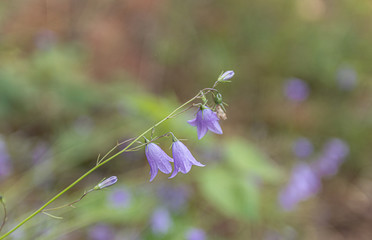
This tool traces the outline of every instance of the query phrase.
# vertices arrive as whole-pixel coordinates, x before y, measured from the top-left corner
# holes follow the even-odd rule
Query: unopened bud
[[[94,187],[94,190],[100,190],[104,188],[108,187],[116,183],[118,179],[116,176],[112,176],[110,177],[106,179],[105,179],[98,184]]]
[[[214,102],[218,105],[222,104],[223,100],[222,95],[219,93],[217,93],[214,97]]]
[[[232,78],[234,75],[235,74],[234,71],[230,70],[225,72],[219,76],[218,81],[226,81]]]

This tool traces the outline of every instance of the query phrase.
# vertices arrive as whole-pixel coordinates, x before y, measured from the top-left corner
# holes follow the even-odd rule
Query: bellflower
[[[216,113],[214,112],[210,109],[204,106],[202,106],[199,111],[198,111],[195,119],[187,121],[192,126],[198,127],[197,128],[198,139],[200,139],[206,134],[208,130],[217,134],[221,134],[223,133],[220,125],[219,124],[219,119]]]
[[[172,167],[170,163],[171,162],[173,162],[173,159],[166,154],[159,146],[154,143],[150,143],[146,145],[145,152],[148,161],[150,166],[150,173],[151,175],[150,182],[154,179],[158,172],[158,168],[161,172],[168,174],[172,172]]]
[[[188,149],[183,143],[176,139],[175,139],[172,145],[172,151],[174,162],[174,170],[170,178],[172,178],[176,176],[178,172],[180,172],[184,174],[188,173],[191,169],[192,165],[203,167],[205,166],[196,160]]]

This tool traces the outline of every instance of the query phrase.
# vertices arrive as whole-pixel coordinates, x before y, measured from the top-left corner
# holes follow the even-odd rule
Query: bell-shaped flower
[[[214,112],[210,109],[204,106],[202,106],[199,111],[198,111],[195,119],[187,121],[192,126],[193,126],[197,127],[197,131],[198,139],[200,139],[206,134],[208,130],[217,134],[221,134],[223,133],[220,125],[219,124],[219,119],[216,113]]]
[[[154,179],[158,172],[158,168],[161,172],[168,174],[172,172],[172,167],[170,163],[171,162],[173,162],[173,159],[166,154],[157,144],[153,143],[146,144],[145,153],[150,166],[150,173],[151,175],[150,182]]]
[[[188,173],[191,169],[192,165],[203,167],[205,166],[196,160],[188,149],[183,143],[176,139],[175,140],[172,145],[172,151],[174,162],[174,170],[170,178],[172,178],[176,176],[178,172],[180,172],[184,174]]]

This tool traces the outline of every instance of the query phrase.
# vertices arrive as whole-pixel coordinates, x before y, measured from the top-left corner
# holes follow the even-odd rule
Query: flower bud
[[[232,78],[234,75],[235,74],[234,71],[230,70],[225,72],[219,76],[218,81],[226,81]]]
[[[98,184],[94,187],[94,190],[100,190],[104,188],[108,187],[116,183],[118,179],[116,176],[112,176],[110,177],[106,179],[105,179]]]
[[[223,100],[222,95],[219,93],[217,93],[214,97],[214,102],[218,105],[222,104]]]

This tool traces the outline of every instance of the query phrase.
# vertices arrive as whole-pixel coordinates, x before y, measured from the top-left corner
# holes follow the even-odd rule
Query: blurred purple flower
[[[324,152],[320,158],[315,162],[313,166],[315,170],[319,177],[327,177],[332,176],[336,174],[339,168],[339,167],[343,162],[349,153],[349,148],[347,144],[346,143],[340,139],[334,138],[336,139],[332,139],[327,142],[325,147]]]
[[[186,146],[181,142],[177,140],[177,141],[173,142],[172,146],[172,150],[174,162],[174,170],[172,174],[169,178],[172,178],[176,176],[178,172],[180,172],[184,174],[188,173],[191,169],[192,165],[203,167],[205,166],[196,160]]]
[[[336,79],[340,89],[347,91],[351,90],[355,88],[357,84],[357,75],[354,69],[353,69],[349,67],[343,67],[338,70],[337,73]]]
[[[163,185],[158,189],[157,194],[163,204],[165,204],[170,210],[177,211],[183,209],[187,203],[188,200],[190,196],[190,192],[188,188],[185,186],[169,186]]]
[[[293,150],[294,152],[297,157],[301,158],[305,158],[310,156],[313,152],[313,146],[311,142],[306,138],[300,138],[294,143]]]
[[[284,93],[287,98],[292,101],[297,102],[301,102],[307,99],[309,94],[309,88],[306,82],[300,79],[296,78],[290,78],[285,84],[284,89]]]
[[[188,123],[192,126],[197,127],[197,131],[198,139],[200,139],[206,134],[208,130],[217,134],[221,134],[223,133],[221,128],[219,124],[219,119],[217,116],[217,114],[210,109],[202,106],[197,113],[196,118],[192,120],[189,120]]]
[[[108,202],[109,206],[111,206],[115,208],[126,208],[130,206],[131,200],[132,197],[131,192],[124,188],[116,188],[118,189],[114,189],[108,196]]]
[[[172,167],[170,163],[171,162],[173,162],[173,159],[166,154],[159,146],[154,143],[150,143],[146,145],[145,149],[145,153],[150,166],[150,173],[151,175],[150,182],[154,179],[158,172],[158,168],[161,172],[168,174],[172,172]]]
[[[297,165],[293,168],[291,178],[287,186],[280,192],[279,197],[279,202],[281,206],[284,210],[290,211],[301,201],[305,200],[314,195],[320,190],[321,186],[321,182],[317,175],[313,171],[307,164],[302,163]]]
[[[169,213],[167,209],[163,208],[157,208],[153,213],[151,219],[151,226],[153,233],[158,234],[164,235],[164,234],[168,233],[169,230],[172,225],[172,220]]]
[[[12,171],[12,168],[11,159],[6,148],[6,144],[0,135],[0,179],[6,177],[10,175]]]
[[[88,233],[89,239],[94,240],[112,240],[115,238],[115,234],[114,229],[113,229],[109,226],[105,224],[98,224],[90,228]]]
[[[234,71],[230,70],[228,71],[226,71],[219,76],[218,81],[226,81],[231,79],[234,75],[235,74]]]
[[[186,233],[186,240],[205,240],[206,238],[206,234],[204,230],[196,228],[193,228],[189,229]]]

